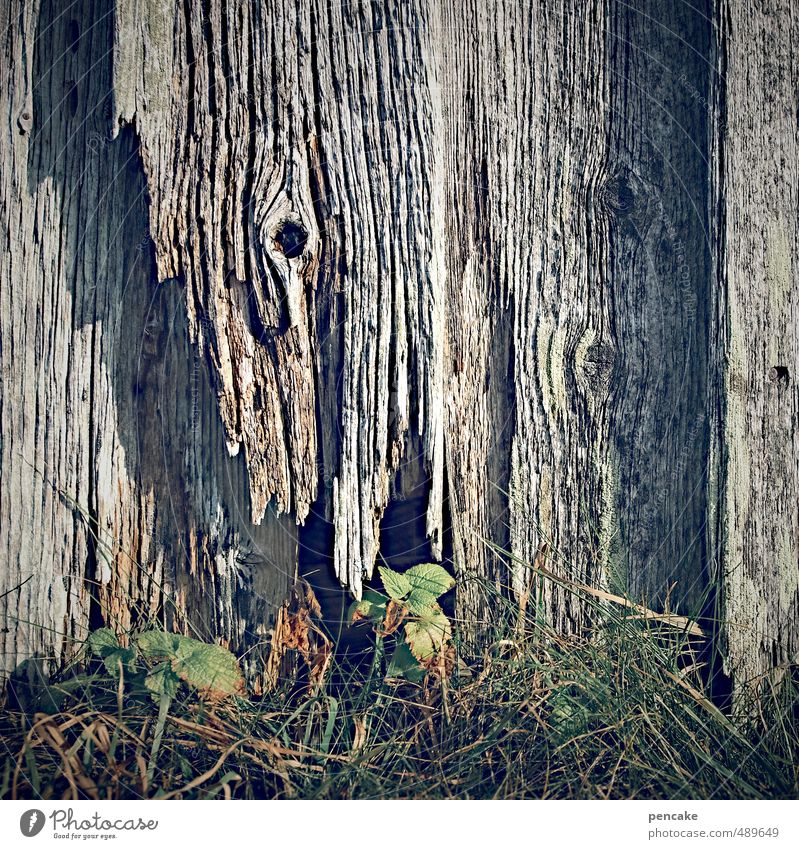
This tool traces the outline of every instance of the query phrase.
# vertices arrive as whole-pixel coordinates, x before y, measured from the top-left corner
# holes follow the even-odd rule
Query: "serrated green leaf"
[[[169,662],[162,662],[152,669],[148,675],[144,678],[144,686],[150,691],[157,702],[163,694],[172,699],[177,693],[180,681],[176,674],[173,672]]]
[[[353,602],[349,609],[348,616],[348,620],[351,624],[360,619],[366,619],[378,624],[385,619],[387,598],[370,589],[366,589],[363,594],[362,600]]]
[[[446,593],[455,586],[455,579],[442,566],[432,563],[415,565],[403,574],[410,582],[412,591],[429,594],[436,598]]]
[[[120,660],[123,666],[126,670],[136,658],[136,651],[132,648],[120,648],[103,657],[103,662],[106,669],[113,677],[119,677],[119,669]]]
[[[92,652],[99,657],[106,657],[120,648],[118,639],[112,630],[108,628],[100,628],[89,634],[88,642]]]
[[[414,683],[420,683],[424,678],[426,672],[412,653],[407,643],[403,641],[398,644],[393,653],[387,669],[386,676],[390,678],[404,678]]]
[[[139,649],[143,655],[150,658],[155,657],[166,657],[171,658],[176,655],[178,644],[179,635],[171,634],[163,631],[153,630],[151,631],[146,631],[138,635],[137,642]]]
[[[399,573],[387,567],[379,566],[379,573],[387,593],[393,599],[398,601],[404,598],[411,591],[411,585],[409,580],[405,574]]]
[[[430,615],[437,608],[436,596],[423,590],[412,589],[411,592],[405,602],[412,613],[417,616],[423,616]]]
[[[192,638],[155,630],[141,633],[137,639],[140,651],[148,658],[162,657],[170,661],[170,674],[174,679],[173,683],[163,671],[163,665],[155,669],[145,680],[145,686],[152,692],[158,692],[171,696],[175,695],[169,688],[176,687],[179,679],[184,681],[194,688],[227,695],[239,692],[242,687],[242,679],[236,658],[227,650],[217,645],[206,644]],[[169,689],[156,691],[152,688],[163,685]]]
[[[120,660],[124,667],[128,667],[136,658],[136,652],[134,648],[122,648],[115,634],[108,628],[101,628],[90,634],[88,640],[89,645],[94,655],[101,658],[108,673],[115,677],[119,676],[119,666]]]
[[[423,662],[428,660],[438,653],[451,638],[451,628],[449,620],[439,607],[432,610],[429,615],[422,616],[405,624],[405,636],[410,649],[413,654],[418,660]]]
[[[221,646],[203,643],[190,638],[179,636],[176,657],[172,663],[172,669],[178,677],[197,689],[229,695],[241,692],[243,683],[237,660],[233,654]]]

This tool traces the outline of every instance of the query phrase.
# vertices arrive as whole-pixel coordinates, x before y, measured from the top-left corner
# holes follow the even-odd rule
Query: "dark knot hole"
[[[790,376],[788,367],[781,365],[776,365],[772,367],[769,376],[771,381],[786,384],[789,382]]]
[[[308,237],[308,233],[304,227],[298,222],[291,220],[286,220],[280,224],[273,238],[275,243],[275,247],[279,250],[289,259],[295,259],[301,257],[307,243]]]

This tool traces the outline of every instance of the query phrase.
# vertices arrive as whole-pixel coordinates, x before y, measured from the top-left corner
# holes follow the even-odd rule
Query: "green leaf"
[[[177,693],[180,681],[171,668],[169,662],[164,662],[159,664],[151,670],[144,680],[144,685],[151,693],[157,702],[161,696],[166,696],[173,699]]]
[[[115,677],[119,677],[119,664],[121,660],[123,667],[129,667],[136,658],[136,652],[134,648],[122,648],[115,634],[108,628],[101,628],[90,634],[88,640],[89,645],[94,655],[101,658],[108,673]]]
[[[405,602],[412,613],[417,616],[428,616],[437,608],[436,596],[423,590],[413,589]]]
[[[420,661],[424,662],[435,656],[451,638],[451,628],[449,620],[439,607],[430,611],[429,615],[422,616],[417,620],[406,623],[405,628],[405,637],[412,653]]]
[[[421,683],[426,673],[425,669],[419,663],[412,653],[407,643],[405,641],[398,643],[393,653],[387,669],[386,676],[390,678],[404,678],[414,683]]]
[[[118,639],[112,630],[104,627],[94,631],[89,635],[88,640],[89,645],[94,655],[102,658],[107,656],[118,650],[120,646]]]
[[[197,689],[228,695],[241,691],[243,684],[237,660],[230,652],[218,645],[206,644],[192,638],[155,630],[141,633],[137,639],[140,652],[150,658],[161,657],[171,661],[170,674]],[[163,693],[171,697],[177,684],[170,681],[161,667],[157,667],[145,680],[145,686],[152,692]],[[163,684],[167,690],[153,690]]]
[[[120,666],[120,661],[125,669],[129,668],[136,657],[136,651],[132,648],[120,648],[103,657],[103,662],[106,669],[115,678],[119,678]]]
[[[165,657],[172,658],[176,656],[179,636],[162,631],[153,630],[144,632],[138,635],[137,642],[140,651],[147,657]]]
[[[366,589],[363,594],[362,600],[353,602],[349,609],[348,616],[348,621],[352,623],[361,619],[367,619],[375,623],[379,623],[384,620],[386,612],[386,605],[387,601],[386,597],[370,589]]]
[[[243,682],[236,657],[226,649],[218,645],[206,644],[190,638],[178,636],[177,656],[172,663],[172,669],[178,677],[197,689],[210,691],[227,695],[235,694],[242,690]]]
[[[441,566],[432,562],[411,567],[404,575],[410,583],[412,591],[428,594],[436,598],[447,592],[455,586],[455,579]]]
[[[399,573],[387,567],[379,566],[379,573],[387,593],[393,599],[399,601],[409,594],[411,590],[411,585],[410,581],[405,574]]]

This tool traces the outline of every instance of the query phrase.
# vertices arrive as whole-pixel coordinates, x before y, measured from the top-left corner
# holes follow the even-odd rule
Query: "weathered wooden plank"
[[[103,618],[123,630],[156,614],[177,628],[189,628],[242,645],[263,642],[275,609],[289,588],[297,559],[293,523],[271,517],[259,527],[253,526],[244,460],[227,461],[224,434],[203,357],[189,341],[185,297],[177,280],[156,278],[148,220],[149,200],[137,139],[129,128],[111,138],[111,61],[114,19],[110,4],[84,2],[78,14],[44,1],[39,9],[32,4],[12,3],[4,22],[0,184],[4,249],[0,273],[2,404],[0,411],[0,593],[4,593],[0,634],[3,674],[32,656],[56,664]]]
[[[720,3],[717,73],[714,86],[713,193],[715,271],[713,285],[711,334],[715,372],[712,384],[714,499],[709,528],[709,546],[721,591],[724,645],[727,668],[737,683],[757,683],[765,670],[795,664],[799,655],[799,412],[799,313],[795,280],[799,258],[799,140],[797,136],[796,94],[799,83],[799,21],[794,3],[782,0],[753,4]]]
[[[613,537],[610,543],[611,578],[659,610],[666,602],[691,615],[703,615],[708,592],[704,532],[708,475],[707,456],[708,311],[710,276],[708,209],[708,108],[712,25],[710,3],[679,4],[645,0],[634,5],[611,2],[608,29],[611,73],[607,130],[609,150],[604,184],[598,194],[599,212],[609,218],[608,271],[599,296],[607,305],[609,337],[595,341],[587,362],[588,381],[608,379],[607,428],[613,471]]]
[[[9,11],[2,96],[2,222],[9,247],[1,273],[3,390],[0,512],[7,588],[32,577],[12,598],[31,620],[76,639],[104,615],[127,625],[158,609],[241,646],[267,633],[270,606],[281,599],[298,564],[296,526],[310,517],[331,534],[323,548],[339,581],[357,595],[381,551],[405,563],[413,550],[440,559],[449,523],[456,569],[523,591],[534,577],[525,564],[546,556],[549,569],[589,585],[614,584],[653,604],[695,614],[716,592],[732,618],[757,622],[755,630],[727,629],[729,664],[745,677],[796,657],[797,541],[796,394],[796,316],[790,289],[796,226],[793,18],[788,4],[770,0],[750,16],[737,1],[725,5],[501,0],[355,2],[80,0],[81,15],[17,1]],[[546,581],[536,588],[538,609],[565,632],[586,626],[586,609]],[[64,652],[68,641],[9,625],[3,649],[11,665],[32,653]],[[424,514],[424,533],[403,547],[383,519],[393,500]],[[489,612],[474,583],[459,590],[458,614],[473,626]],[[762,122],[748,99],[753,81],[770,93]],[[765,40],[771,21],[785,19],[773,55]],[[61,497],[60,489],[86,510],[87,522]],[[486,547],[486,540],[511,550],[512,562]],[[751,150],[770,151],[753,172]],[[95,537],[113,542],[107,562]]]
[[[442,15],[447,35],[447,124],[451,195],[448,205],[448,342],[450,375],[447,429],[447,458],[457,564],[522,590],[532,577],[528,569],[501,565],[485,550],[484,538],[509,544],[515,556],[530,564],[545,546],[558,553],[557,568],[591,583],[599,579],[602,566],[589,557],[594,546],[575,482],[602,490],[606,476],[592,454],[600,439],[601,421],[585,408],[574,380],[574,353],[583,337],[606,323],[597,300],[589,300],[603,255],[585,248],[588,230],[595,227],[589,197],[603,170],[606,68],[600,4],[589,4],[578,14],[561,3],[530,4],[474,2]],[[562,628],[580,627],[581,613],[552,585],[541,587],[541,604]],[[477,598],[461,593],[462,616],[483,615]]]
[[[432,38],[427,4],[214,4],[188,3],[174,21],[175,43],[171,52],[163,48],[160,4],[120,3],[114,86],[120,122],[132,122],[140,139],[149,188],[159,278],[185,274],[192,337],[210,352],[231,453],[244,446],[253,497],[253,520],[258,522],[271,498],[280,512],[290,511],[302,522],[317,494],[317,407],[322,424],[321,455],[330,486],[325,510],[335,525],[335,567],[340,579],[357,593],[377,558],[379,523],[411,423],[421,439],[425,467],[432,471],[428,531],[441,551],[443,478],[443,279],[441,215],[436,215],[441,157],[433,148],[438,137]],[[308,236],[292,257],[278,243],[287,218]]]

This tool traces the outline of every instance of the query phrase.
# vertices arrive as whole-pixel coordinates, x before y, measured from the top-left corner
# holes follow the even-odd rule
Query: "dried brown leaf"
[[[272,634],[271,651],[267,662],[265,689],[272,690],[283,676],[289,672],[286,665],[288,651],[297,651],[309,670],[309,682],[311,687],[318,685],[324,678],[332,660],[333,648],[330,641],[314,620],[321,617],[321,608],[311,587],[304,581],[298,581],[292,590],[290,597],[280,608]]]
[[[386,613],[384,619],[378,632],[381,636],[386,636],[395,632],[403,622],[408,611],[406,606],[392,599],[386,604]]]

